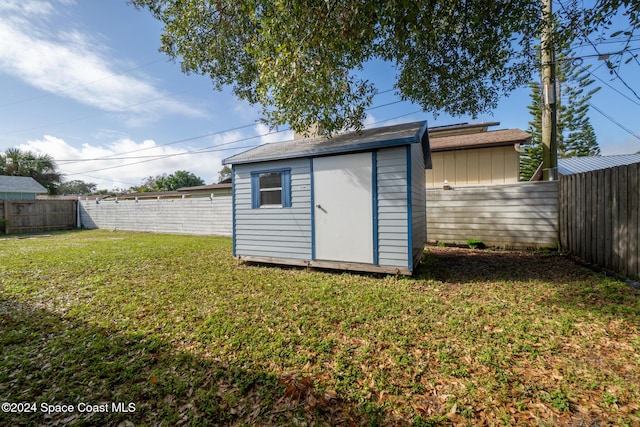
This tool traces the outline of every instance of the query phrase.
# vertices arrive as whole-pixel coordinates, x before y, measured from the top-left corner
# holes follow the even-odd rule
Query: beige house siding
[[[517,183],[519,179],[519,154],[512,145],[503,146],[451,151],[431,152],[433,168],[426,171],[426,188],[433,188],[442,187],[446,179],[450,186],[458,186]]]

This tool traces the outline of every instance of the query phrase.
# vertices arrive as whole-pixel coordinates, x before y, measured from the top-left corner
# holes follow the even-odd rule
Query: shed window
[[[258,172],[252,173],[252,208],[269,207],[291,207],[290,169],[281,170]]]

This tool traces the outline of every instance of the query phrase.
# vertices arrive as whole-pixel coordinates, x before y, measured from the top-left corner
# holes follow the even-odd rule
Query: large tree
[[[71,195],[84,195],[91,194],[95,192],[97,188],[97,184],[93,183],[88,183],[81,180],[71,180],[60,184],[58,191],[60,194]]]
[[[345,128],[360,128],[367,109],[377,89],[358,72],[368,61],[381,60],[394,64],[397,73],[396,88],[401,98],[418,103],[425,111],[475,115],[494,109],[501,97],[530,80],[532,71],[537,65],[534,43],[542,25],[542,6],[540,0],[413,1],[403,0],[379,1],[363,0],[130,0],[136,7],[149,9],[165,26],[160,48],[173,59],[180,59],[183,72],[208,75],[217,90],[228,84],[239,98],[262,106],[265,119],[271,125],[288,123],[296,131],[303,132],[316,122],[326,134]],[[562,37],[569,38],[607,26],[612,16],[623,9],[633,29],[639,27],[639,13],[635,0],[602,0],[586,6],[576,0],[566,0],[559,11]]]
[[[589,110],[589,102],[593,94],[598,91],[601,87],[589,88],[594,82],[589,73],[588,66],[583,66],[580,61],[576,62],[572,59],[573,55],[566,43],[563,50],[558,56],[557,91],[557,137],[558,157],[563,158],[581,156],[592,156],[600,154],[600,150],[593,127],[588,114]],[[528,130],[532,136],[531,144],[525,147],[525,151],[520,159],[520,179],[526,181],[531,178],[543,160],[542,137],[542,94],[540,82],[530,82],[532,104],[528,108],[532,117]]]
[[[150,176],[146,178],[141,186],[131,187],[129,190],[133,192],[145,192],[168,191],[174,191],[179,188],[186,187],[204,185],[205,181],[191,172],[179,170],[170,175],[164,174],[154,176]]]
[[[49,194],[57,194],[58,188],[62,178],[62,174],[57,169],[57,165],[51,155],[35,153],[28,150],[24,151],[17,148],[8,148],[4,153],[0,153],[0,175],[24,176],[28,176],[33,178],[47,189]]]

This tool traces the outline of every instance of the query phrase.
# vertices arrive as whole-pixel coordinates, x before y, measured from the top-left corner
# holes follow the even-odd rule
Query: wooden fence
[[[459,187],[451,190],[427,190],[427,238],[429,243],[442,242],[446,243],[465,244],[471,239],[477,239],[487,245],[514,248],[549,247],[558,248],[558,182],[529,182],[505,185]]]
[[[639,231],[640,215],[640,163],[561,177],[560,182],[560,240],[562,248],[590,263],[627,275],[637,278],[640,273]]]
[[[73,200],[40,200],[22,201],[14,200],[4,200],[0,202],[0,231],[4,231],[6,234],[15,233],[27,233],[47,231],[72,229],[76,227],[77,211],[77,201]]]

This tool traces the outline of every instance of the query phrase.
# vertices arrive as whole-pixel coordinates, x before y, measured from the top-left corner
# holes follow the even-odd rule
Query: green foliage
[[[558,114],[557,127],[558,157],[563,158],[578,156],[592,156],[600,154],[600,149],[588,115],[590,98],[601,88],[586,89],[595,82],[589,76],[588,66],[583,66],[569,59],[572,55],[568,48],[564,48],[558,57],[557,84],[558,91],[557,102],[557,110]],[[528,130],[532,137],[531,144],[524,147],[525,151],[520,158],[520,181],[529,181],[543,161],[542,130],[542,97],[541,84],[537,82],[529,82],[531,102],[528,108],[532,117]]]
[[[232,169],[228,166],[230,165],[224,165],[222,169],[219,172],[219,176],[218,181],[219,183],[223,181],[232,177]]]
[[[17,148],[8,148],[4,153],[0,153],[0,175],[21,176],[27,176],[33,178],[47,189],[49,194],[57,194],[59,185],[63,175],[57,170],[57,166],[54,160],[50,155],[46,154],[35,153],[31,151],[23,151]]]
[[[97,188],[97,184],[93,183],[87,183],[81,180],[74,180],[70,181],[61,183],[58,189],[58,193],[65,195],[81,195],[90,194],[95,192]]]
[[[601,153],[588,115],[589,109],[589,102],[593,94],[600,90],[600,86],[587,90],[594,82],[589,73],[590,65],[584,66],[569,59],[572,55],[567,47],[558,61],[558,86],[559,90],[558,123],[558,157],[593,156]]]
[[[204,185],[205,183],[201,178],[190,172],[182,170],[179,170],[167,176],[164,175],[157,177],[154,187],[154,191],[174,191],[180,188],[193,186]]]
[[[154,176],[149,176],[140,187],[132,187],[130,190],[134,192],[145,192],[168,191],[174,191],[180,188],[185,187],[204,185],[206,183],[202,179],[191,172],[180,170],[169,175],[165,174]]]
[[[472,249],[482,249],[486,248],[486,246],[481,240],[475,239],[468,239],[467,242],[468,247]]]
[[[530,82],[529,85],[531,91],[530,95],[532,103],[527,107],[532,117],[529,126],[528,131],[532,136],[530,145],[524,146],[524,152],[520,157],[520,181],[529,181],[533,176],[543,160],[542,135],[542,97],[540,83]]]
[[[500,98],[528,81],[536,65],[533,43],[541,27],[541,8],[539,0],[481,1],[466,2],[462,8],[459,2],[365,1],[293,1],[281,2],[254,0],[220,1],[130,0],[134,6],[147,9],[164,24],[161,49],[172,59],[180,61],[183,72],[209,76],[216,90],[228,85],[239,98],[262,106],[265,121],[273,126],[288,123],[296,131],[303,132],[316,122],[327,135],[346,128],[360,129],[367,108],[377,90],[360,72],[365,64],[378,60],[390,62],[397,71],[396,89],[402,98],[419,104],[425,111],[475,115],[492,110]],[[620,9],[630,11],[629,21],[637,27],[637,14],[632,0],[617,2],[610,0],[582,9],[574,3],[560,10],[564,33],[590,33],[595,28],[606,26],[608,17]]]

